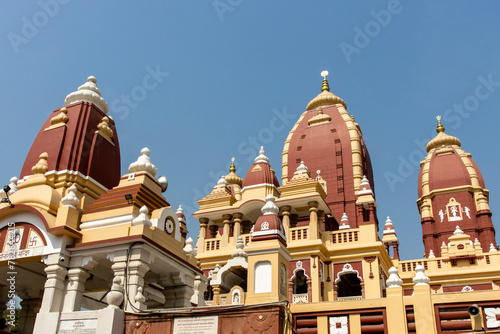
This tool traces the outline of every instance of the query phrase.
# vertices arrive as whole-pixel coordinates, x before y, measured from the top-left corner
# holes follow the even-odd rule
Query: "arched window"
[[[300,269],[295,272],[295,276],[293,279],[293,294],[303,294],[308,292],[307,277],[304,270]]]
[[[342,297],[361,296],[362,294],[361,282],[356,273],[348,273],[340,276],[340,280],[337,283],[338,291],[337,289],[338,297]]]

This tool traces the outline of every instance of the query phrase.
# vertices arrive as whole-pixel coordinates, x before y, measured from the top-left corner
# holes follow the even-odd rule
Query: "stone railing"
[[[338,296],[337,301],[351,301],[362,300],[362,296],[348,296],[346,297],[339,297]]]
[[[221,240],[218,238],[211,238],[213,239],[209,239],[205,240],[204,251],[208,251],[219,250],[220,248]]]
[[[289,233],[291,241],[302,240],[307,239],[309,226],[300,226],[302,227],[298,227],[290,228]]]
[[[358,242],[359,240],[359,229],[350,229],[348,230],[342,230],[331,232],[332,239],[331,240],[333,244],[338,244],[351,243]]]

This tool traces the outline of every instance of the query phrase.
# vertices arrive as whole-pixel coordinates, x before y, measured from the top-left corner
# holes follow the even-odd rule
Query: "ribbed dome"
[[[318,108],[318,107],[327,106],[338,104],[342,104],[346,108],[345,102],[339,97],[330,92],[330,88],[327,79],[328,71],[324,70],[321,74],[323,77],[322,92],[313,99],[309,103],[306,108],[306,112],[307,111]]]
[[[444,133],[444,130],[443,132],[439,132],[437,136],[430,141],[429,142],[426,147],[427,152],[428,152],[434,148],[443,146],[449,146],[456,145],[461,148],[461,143],[459,139],[453,136],[448,135]]]
[[[345,108],[347,106],[346,105],[343,99],[328,91],[323,91],[308,103],[306,110],[310,110],[315,109],[321,106],[326,106],[333,105],[341,103]]]
[[[230,167],[230,172],[229,174],[225,176],[225,179],[230,185],[235,184],[240,186],[241,188],[243,180],[240,176],[236,175],[236,168],[234,164],[234,158],[232,158],[232,163]]]

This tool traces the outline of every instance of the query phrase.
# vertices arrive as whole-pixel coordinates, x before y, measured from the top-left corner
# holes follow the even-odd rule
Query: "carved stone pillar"
[[[200,225],[200,229],[199,236],[197,242],[196,249],[197,247],[197,253],[203,253],[204,251],[204,244],[207,232],[207,230],[209,219],[207,218],[203,218],[203,217],[199,219]]]
[[[90,257],[80,258],[71,259],[70,264],[71,267],[68,271],[68,280],[66,288],[66,292],[63,309],[63,312],[67,312],[80,311],[83,295],[85,288],[85,282],[90,275],[88,271],[93,268],[98,263]]]
[[[222,246],[226,246],[229,245],[230,233],[230,228],[231,220],[232,216],[229,214],[224,214],[223,217],[223,229],[222,242]]]
[[[286,205],[281,207],[282,214],[283,216],[282,220],[283,226],[287,240],[290,240],[289,234],[290,224],[290,216],[291,206]]]
[[[145,274],[149,271],[149,266],[144,262],[140,260],[134,260],[129,262],[128,268],[127,283],[127,287],[128,299],[125,300],[125,311],[132,312],[137,312],[136,308],[137,309],[144,310],[148,307],[145,304],[145,300],[141,300],[145,297],[141,296],[143,291],[144,283],[144,278]],[[131,305],[132,304],[135,308],[135,310]]]
[[[210,238],[215,238],[217,236],[218,226],[215,224],[213,224],[208,226],[210,231]]]
[[[46,267],[45,271],[47,275],[47,280],[44,286],[44,293],[41,307],[40,312],[44,313],[47,312],[60,312],[63,301],[64,282],[67,271],[66,267],[58,264],[53,264]]]
[[[216,286],[212,286],[213,296],[213,300],[212,305],[220,305],[220,290],[221,290],[219,285],[214,285]]]
[[[375,207],[374,203],[369,203],[369,219],[370,223],[376,224],[376,216]]]
[[[318,214],[317,216],[319,202],[315,201],[310,201],[309,203],[308,201],[310,216],[310,217],[308,239],[313,240],[318,239],[319,234],[318,223]]]
[[[86,269],[80,268],[72,268],[68,270],[68,281],[67,290],[63,312],[81,311],[80,310],[81,303],[85,289],[85,282],[90,275]]]
[[[358,225],[363,225],[365,219],[364,214],[364,209],[362,204],[360,204],[356,206],[357,210],[357,219],[354,225],[352,222],[350,222],[351,228],[357,228],[360,226]]]
[[[243,214],[239,212],[233,214],[234,226],[233,244],[236,244],[237,241],[239,236],[241,235],[241,226]]]
[[[399,258],[398,243],[395,241],[393,241],[393,248],[394,256],[393,256],[394,258],[399,260]]]
[[[318,216],[318,222],[319,230],[320,232],[324,232],[325,229],[324,228],[325,212],[323,210],[319,210],[317,214]]]

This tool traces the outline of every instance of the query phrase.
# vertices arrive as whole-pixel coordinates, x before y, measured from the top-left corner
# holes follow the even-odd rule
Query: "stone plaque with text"
[[[218,316],[208,316],[204,317],[199,317],[175,318],[174,323],[173,334],[217,334],[218,324]]]

